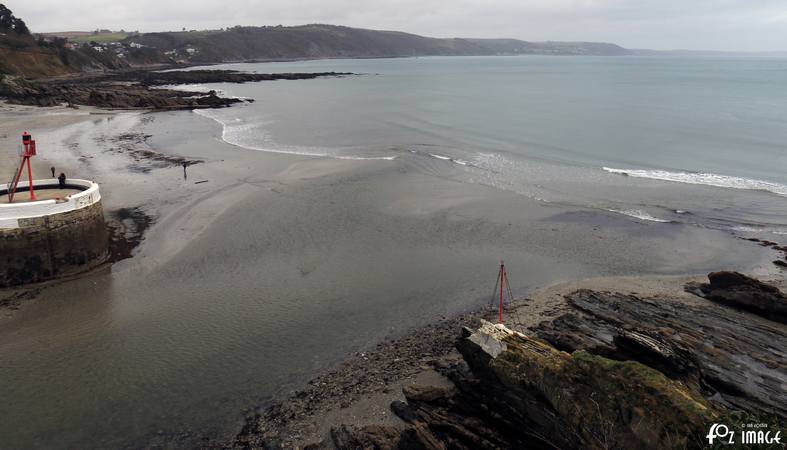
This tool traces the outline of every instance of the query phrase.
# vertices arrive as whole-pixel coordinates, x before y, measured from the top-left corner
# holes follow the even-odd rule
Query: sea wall
[[[5,287],[48,280],[71,275],[88,270],[106,261],[108,254],[108,234],[97,184],[84,180],[69,180],[69,185],[76,185],[86,189],[63,200],[50,200],[38,202],[0,205],[0,287]],[[36,180],[34,185],[43,186],[48,180]]]

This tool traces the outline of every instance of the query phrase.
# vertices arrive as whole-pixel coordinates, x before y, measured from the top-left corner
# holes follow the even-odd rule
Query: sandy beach
[[[27,129],[38,140],[39,156],[34,161],[36,174],[49,175],[49,168],[100,183],[107,217],[122,224],[131,210],[147,218],[149,226],[133,257],[77,279],[36,287],[34,297],[0,310],[0,381],[11,393],[0,409],[6,419],[0,427],[10,447],[134,447],[172,443],[184,447],[232,439],[243,426],[245,411],[289,397],[317,375],[359,359],[378,345],[444,319],[447,324],[431,351],[420,351],[394,378],[375,386],[359,384],[358,397],[343,408],[322,408],[302,437],[313,437],[349,415],[394,421],[383,408],[409,380],[437,376],[428,370],[439,352],[447,355],[457,322],[488,303],[499,259],[505,259],[517,298],[530,298],[517,312],[526,328],[560,312],[562,293],[581,287],[675,296],[687,273],[695,276],[730,267],[769,279],[778,278],[773,251],[727,233],[677,224],[649,223],[614,214],[548,204],[487,186],[462,182],[450,169],[427,170],[396,160],[346,160],[268,153],[234,147],[221,141],[217,123],[189,112],[148,113],[2,106],[0,174],[10,172],[18,134]],[[185,178],[181,161],[189,161]]]

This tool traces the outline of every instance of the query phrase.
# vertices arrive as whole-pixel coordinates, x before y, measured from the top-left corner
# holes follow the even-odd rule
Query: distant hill
[[[105,71],[150,65],[193,64],[263,60],[311,59],[322,58],[378,58],[383,57],[485,55],[628,55],[630,51],[614,44],[582,42],[531,42],[513,39],[430,38],[402,32],[373,30],[318,24],[295,26],[236,27],[219,30],[145,33],[103,30],[89,31],[70,31],[32,35],[23,20],[15,17],[9,9],[0,4],[0,73],[34,78],[55,76],[78,72]]]
[[[41,35],[47,38],[64,38],[73,43],[86,43],[95,42],[99,43],[112,42],[118,42],[139,33],[130,33],[123,31],[114,32],[109,30],[96,30],[91,32],[81,31],[72,31],[49,33],[41,33]]]
[[[225,30],[147,33],[132,37],[128,41],[161,50],[174,59],[183,62],[214,62],[314,58],[356,58],[429,56],[545,54],[550,55],[627,55],[629,51],[614,44],[578,42],[531,42],[512,39],[494,39],[430,38],[402,32],[370,30],[331,25],[316,24],[290,27],[235,27]]]

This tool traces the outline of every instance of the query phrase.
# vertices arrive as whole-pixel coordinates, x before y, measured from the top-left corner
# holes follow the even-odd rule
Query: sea
[[[787,59],[772,57],[593,57],[428,57],[424,58],[327,60],[209,66],[213,68],[265,73],[286,72],[349,72],[356,74],[301,83],[289,82],[183,86],[193,90],[218,90],[225,95],[256,100],[240,107],[197,112],[222,124],[225,142],[253,150],[349,159],[411,159],[420,165],[447,164],[462,166],[467,179],[548,202],[601,209],[647,221],[687,223],[698,226],[777,235],[787,233]]]

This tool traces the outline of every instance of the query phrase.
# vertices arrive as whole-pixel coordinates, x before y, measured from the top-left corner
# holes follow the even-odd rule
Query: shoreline
[[[431,226],[439,230],[457,226],[458,218],[443,220],[442,213],[449,208],[458,208],[471,217],[487,215],[486,200],[497,199],[505,206],[529,205],[523,215],[531,213],[546,220],[556,214],[553,209],[543,210],[509,193],[500,193],[488,187],[467,186],[443,180],[430,199],[404,201],[412,190],[430,189],[436,182],[426,175],[410,174],[402,181],[392,177],[400,174],[396,166],[375,161],[345,161],[289,155],[276,155],[234,148],[215,139],[217,125],[209,126],[210,119],[190,125],[206,136],[214,136],[200,147],[191,148],[191,141],[178,142],[179,134],[170,137],[159,131],[174,128],[171,124],[190,123],[195,119],[186,113],[160,113],[156,115],[100,112],[66,122],[66,126],[44,132],[54,154],[55,142],[68,143],[56,160],[70,171],[93,171],[106,190],[107,212],[133,208],[156,221],[134,252],[135,256],[112,266],[100,274],[87,274],[81,279],[71,279],[44,288],[39,301],[25,302],[23,310],[2,321],[10,327],[10,336],[24,324],[47,323],[64,335],[62,318],[74,313],[90,324],[86,329],[102,329],[106,324],[88,322],[95,312],[81,315],[80,310],[110,306],[114,316],[127,320],[142,320],[147,317],[179,318],[187,310],[212,312],[214,294],[209,293],[205,303],[190,299],[180,308],[171,307],[177,297],[198,295],[194,291],[161,293],[172,277],[182,284],[181,272],[194,271],[205,277],[212,276],[198,262],[205,259],[198,254],[207,250],[213,259],[222,254],[212,246],[206,247],[200,243],[212,240],[230,224],[237,225],[239,211],[265,211],[252,219],[259,225],[259,233],[272,233],[307,212],[318,222],[360,211],[372,211],[372,205],[384,204],[385,216],[372,215],[369,223],[391,234],[398,229],[420,230]],[[372,314],[375,320],[385,324],[381,331],[375,323],[358,330],[358,336],[337,346],[333,353],[324,355],[322,359],[300,366],[270,384],[279,383],[277,388],[255,388],[261,398],[270,398],[269,392],[282,393],[301,380],[307,381],[327,367],[338,367],[345,358],[347,349],[375,348],[376,342],[393,352],[412,350],[414,364],[405,377],[420,373],[422,364],[430,366],[421,353],[437,354],[447,348],[457,333],[455,310],[471,310],[485,292],[472,293],[466,290],[458,301],[448,297],[424,308],[423,317],[411,320],[417,330],[420,324],[428,328],[433,318],[447,317],[441,326],[433,330],[439,343],[421,342],[417,335],[409,338],[412,345],[389,343],[391,335],[407,340],[409,333],[400,329],[388,329],[389,324],[402,324],[396,315],[381,319]],[[281,269],[266,265],[256,271],[272,278],[281,277],[287,282],[309,283],[316,275],[315,285],[321,285],[336,276],[335,272],[321,272],[330,264],[323,264],[322,257],[306,252],[289,257],[290,244],[280,247],[265,241],[260,246],[278,266],[298,271],[294,278]],[[189,167],[189,180],[183,180],[180,167],[166,166],[159,167],[143,158],[145,170],[140,170],[134,157],[134,151],[153,151],[165,157],[175,156],[205,162]],[[169,431],[179,428],[162,422],[163,433],[152,435],[145,433],[150,442],[182,442],[185,447],[206,436],[193,432],[186,437]],[[337,417],[364,412],[390,412],[377,401],[365,401],[364,392],[360,403],[335,411]],[[314,317],[324,314],[333,318],[352,313],[355,307],[334,310],[335,306],[315,304]],[[134,287],[143,279],[156,287],[157,302],[140,303],[143,292]],[[131,141],[127,150],[110,136],[128,134],[151,135],[150,141]],[[558,278],[583,279],[581,271],[567,265],[555,267]],[[227,309],[250,314],[263,308],[259,303],[237,304],[230,302]],[[319,209],[319,205],[348,196],[356,196],[359,200],[342,208],[341,204]],[[388,400],[402,390],[389,386],[387,394],[377,384],[370,384],[371,391]],[[242,290],[236,296],[253,298],[268,287],[259,283],[249,292]],[[543,233],[565,225],[546,222],[533,231]],[[347,251],[331,252],[325,259],[330,262],[337,254],[357,254],[357,248],[350,246]],[[580,260],[584,256],[569,252],[555,257],[554,261],[564,261],[569,258]],[[372,229],[368,237],[361,233],[361,238],[377,243],[379,230]],[[492,223],[480,230],[505,230],[508,225]],[[15,345],[26,350],[22,340],[6,342],[6,347],[16,351]],[[557,313],[546,303],[538,318]],[[217,245],[240,251],[234,242],[219,241]],[[95,292],[95,301],[80,299],[81,292]],[[314,231],[306,230],[297,236],[305,239],[315,239]],[[570,224],[565,231],[570,234],[575,226],[582,232],[587,224]],[[447,272],[437,274],[447,279],[439,287],[445,289],[452,275]],[[48,170],[49,160],[40,160],[36,170]],[[218,260],[230,273],[238,268],[223,260]],[[426,377],[435,382],[436,375],[428,370],[415,381]],[[463,198],[458,201],[451,192],[462,188]],[[308,314],[301,326],[317,323]],[[352,221],[338,222],[344,227],[359,222],[351,215]],[[522,254],[519,264],[523,266],[532,257]],[[642,228],[633,222],[620,220],[632,229]],[[141,313],[125,318],[121,313],[129,310]],[[362,355],[354,368],[363,373]],[[372,192],[376,195],[366,200],[359,192]],[[502,220],[513,221],[517,216],[509,212]],[[466,254],[478,253],[478,249],[472,244]],[[446,240],[448,245],[457,245],[462,239]],[[237,423],[235,417],[223,417],[223,421]],[[523,280],[523,286],[538,286],[529,280]],[[252,256],[240,254],[244,261],[253,261]],[[480,226],[477,222],[470,222],[472,232]],[[215,320],[213,314],[206,314],[202,320]],[[328,299],[338,298],[338,294],[323,294]],[[299,340],[289,340],[289,345],[301,345]],[[0,354],[12,354],[6,350],[0,344]],[[757,244],[748,242],[746,249],[753,249]],[[81,334],[78,322],[71,328]],[[448,257],[465,255],[451,251]],[[228,433],[238,432],[230,427],[223,429]],[[420,345],[436,347],[422,351]],[[545,276],[536,271],[534,280]],[[550,264],[553,259],[543,258],[544,264]],[[430,268],[435,263],[428,261],[423,265]],[[386,221],[393,221],[391,228],[386,228]],[[509,235],[504,234],[500,241],[506,242]],[[234,322],[240,319],[232,315],[229,320]],[[268,299],[283,294],[268,294]],[[316,241],[315,248],[326,244]],[[240,271],[239,280],[247,275]],[[202,180],[209,180],[203,184],[194,184]],[[433,295],[439,291],[423,291]],[[240,413],[241,409],[226,408]],[[397,244],[387,243],[388,249]],[[615,248],[607,251],[613,256]]]

